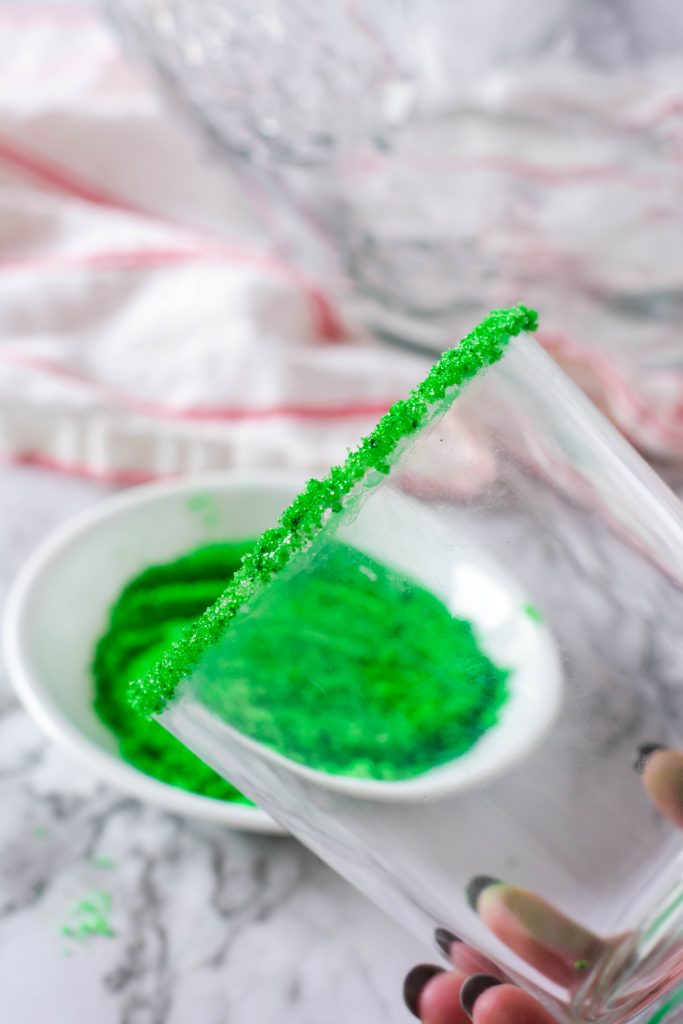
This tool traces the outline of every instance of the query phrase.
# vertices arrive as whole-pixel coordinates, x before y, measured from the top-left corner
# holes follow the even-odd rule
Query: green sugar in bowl
[[[291,587],[278,612],[254,638],[262,670],[246,696],[233,686],[210,685],[203,694],[245,749],[256,747],[274,761],[283,760],[320,785],[369,799],[414,799],[450,791],[498,770],[536,733],[553,714],[559,700],[559,675],[551,637],[524,594],[472,543],[453,567],[451,594],[435,596],[416,570],[416,563],[426,572],[435,547],[413,536],[403,546],[413,557],[403,564],[401,550],[376,548],[375,558],[341,541],[335,550],[333,593],[324,577],[316,581],[320,595]],[[22,700],[44,730],[108,781],[175,812],[257,831],[280,831],[274,822],[161,726],[136,714],[128,704],[127,681],[148,672],[160,654],[179,641],[186,627],[220,594],[254,535],[269,527],[300,489],[302,479],[270,472],[254,474],[231,473],[139,488],[96,505],[47,540],[21,571],[8,603],[4,635],[10,675]],[[284,666],[287,645],[295,644],[303,620],[323,641],[309,651],[321,664],[299,666],[302,672],[323,674],[334,663],[343,670],[325,674],[325,700],[308,709],[289,699],[288,687],[301,692],[296,672],[274,674],[275,661]],[[248,650],[242,647],[221,677],[227,684]],[[330,607],[335,618],[330,634],[343,657],[329,660]],[[466,675],[477,676],[479,692],[466,693]]]

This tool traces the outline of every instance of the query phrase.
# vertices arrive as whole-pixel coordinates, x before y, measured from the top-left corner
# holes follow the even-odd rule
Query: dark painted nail
[[[448,957],[450,956],[451,947],[455,943],[460,943],[462,940],[452,932],[444,928],[440,927],[434,931],[434,938],[437,945],[442,952]]]
[[[640,775],[644,772],[647,763],[649,759],[655,752],[666,749],[663,744],[655,743],[646,743],[639,746],[637,757],[633,765],[635,772]]]
[[[444,972],[443,968],[435,965],[425,964],[420,964],[411,969],[404,980],[403,993],[404,1000],[409,1010],[414,1016],[419,1018],[419,999],[427,983],[435,976]]]
[[[460,992],[460,1002],[462,1007],[469,1017],[472,1017],[473,1012],[476,1002],[482,993],[490,988],[501,984],[501,980],[491,975],[481,974],[477,974],[469,977],[462,986]]]
[[[468,883],[465,889],[465,893],[469,906],[476,912],[479,899],[484,890],[493,885],[501,884],[500,880],[491,876],[483,875],[479,875],[473,877]]]

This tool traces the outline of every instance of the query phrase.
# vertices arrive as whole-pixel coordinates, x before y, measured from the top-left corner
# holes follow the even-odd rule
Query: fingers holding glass
[[[646,743],[639,748],[638,755],[634,765],[635,770],[641,775],[644,788],[650,800],[663,816],[679,828],[683,828],[683,752],[654,743]]]
[[[467,1024],[468,1017],[460,1002],[460,990],[467,977],[458,971],[447,972],[442,968],[429,964],[423,964],[411,969],[404,982],[404,1000],[409,1010],[426,1024]]]
[[[548,1010],[531,995],[513,985],[499,982],[493,977],[480,975],[471,977],[460,988],[460,998],[462,1006],[470,1020],[477,1024],[557,1024],[556,1020]]]
[[[480,1024],[556,1024],[551,1014],[529,994],[495,976],[481,973],[465,977],[457,970],[447,972],[433,965],[423,964],[413,969],[406,978],[404,992],[406,1003],[413,1014],[426,1024]]]
[[[502,979],[503,975],[496,964],[448,930],[444,928],[436,928],[434,935],[435,941],[440,950],[457,970],[465,977],[471,975],[481,973],[494,975]]]
[[[517,955],[548,978],[571,992],[575,992],[588,972],[627,935],[605,940],[556,908],[537,893],[487,875],[477,875],[466,886],[467,901],[488,930]],[[434,938],[438,946],[454,967],[449,973],[433,965],[420,965],[407,976],[405,990],[406,1001],[412,1012],[427,1024],[466,1024],[469,1018],[476,1024],[552,1024],[554,1018],[544,1006],[526,992],[508,983],[497,965],[446,928],[437,928]],[[683,753],[658,743],[646,743],[639,748],[634,766],[641,778],[647,797],[664,817],[678,827],[683,828]]]
[[[576,988],[582,977],[605,953],[607,945],[602,939],[560,911],[534,892],[487,876],[478,876],[469,883],[467,890],[468,901],[487,928],[511,950],[551,980],[568,989]]]

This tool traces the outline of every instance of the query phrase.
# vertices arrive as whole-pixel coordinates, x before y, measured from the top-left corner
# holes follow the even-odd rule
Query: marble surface
[[[416,961],[435,957],[292,839],[252,836],[176,818],[110,788],[45,739],[15,699],[5,675],[0,678],[0,1019],[15,1024],[247,1024],[276,1021],[280,1024],[390,1024],[411,1020],[399,994],[404,973]],[[108,492],[107,487],[31,469],[0,468],[0,600],[22,560],[53,527]],[[95,936],[81,943],[60,933],[74,905],[100,889],[110,895],[113,936]]]

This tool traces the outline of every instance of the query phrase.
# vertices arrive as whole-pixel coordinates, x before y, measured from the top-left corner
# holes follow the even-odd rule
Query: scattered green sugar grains
[[[395,570],[329,537],[319,546],[325,524],[353,501],[361,484],[368,486],[388,472],[402,446],[446,407],[470,379],[500,359],[511,336],[536,327],[536,314],[522,306],[490,314],[458,347],[446,353],[405,401],[397,402],[341,466],[333,468],[324,480],[311,480],[274,527],[259,538],[239,565],[234,560],[223,576],[214,578],[215,594],[199,574],[176,595],[172,586],[164,592],[165,602],[146,600],[138,579],[124,593],[131,634],[109,675],[119,679],[114,721],[124,756],[135,756],[138,766],[153,773],[163,736],[175,752],[162,769],[168,782],[231,799],[236,793],[153,722],[124,723],[126,701],[147,717],[162,712],[180,682],[192,677],[193,694],[219,718],[285,756],[322,771],[387,780],[408,778],[462,755],[495,722],[508,695],[507,674],[481,651],[470,623],[454,618],[436,596]],[[139,732],[144,726],[160,730],[142,741]],[[306,553],[306,571],[290,571]],[[125,739],[123,724],[138,739]]]
[[[82,943],[94,937],[101,937],[112,938],[116,935],[110,921],[110,914],[112,907],[112,898],[106,890],[95,890],[72,907],[69,913],[67,922],[62,925],[60,931],[64,937]]]

